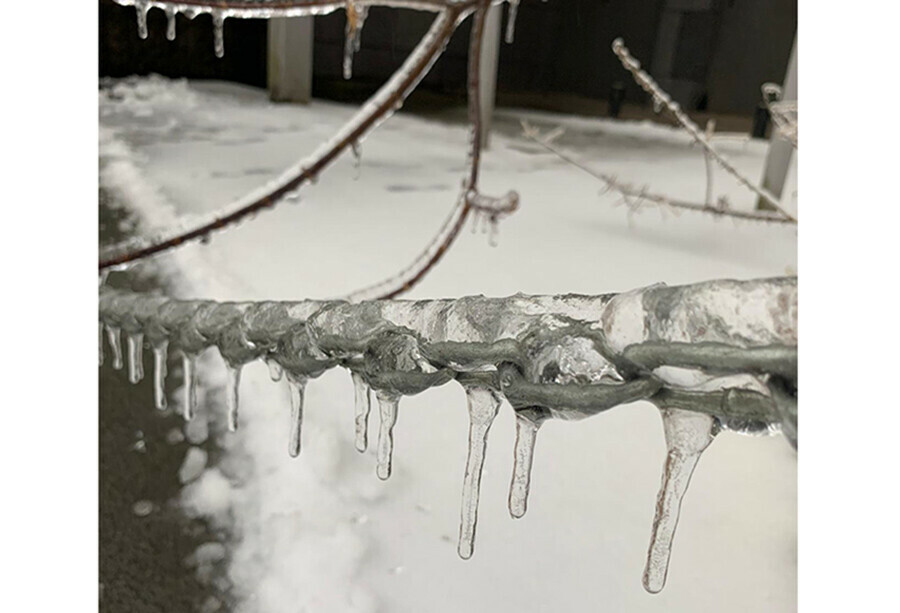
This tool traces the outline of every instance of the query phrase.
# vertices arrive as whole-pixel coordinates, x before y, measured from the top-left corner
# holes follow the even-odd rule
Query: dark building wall
[[[714,52],[708,81],[709,103],[711,109],[727,112],[749,112],[761,99],[760,86],[767,81],[782,84],[797,28],[797,0],[733,0],[725,3],[722,11],[721,24]]]
[[[606,100],[611,87],[618,82],[626,87],[626,101],[643,102],[646,98],[611,52],[611,41],[620,36],[651,72],[664,65],[666,69],[658,78],[685,107],[750,115],[760,99],[759,87],[763,81],[782,81],[796,27],[796,0],[522,0],[513,44],[501,43],[498,82],[499,94],[573,95],[595,100]],[[214,57],[211,19],[207,14],[192,20],[178,17],[178,37],[173,43],[165,39],[165,18],[161,10],[151,10],[148,16],[149,40],[138,39],[134,9],[103,0],[100,5],[100,75],[117,76],[154,72],[174,77],[219,78],[265,87],[267,26],[263,20],[228,19],[225,24],[225,58]],[[315,18],[314,95],[351,100],[367,96],[390,76],[420,39],[434,18],[430,13],[376,7],[371,10],[362,33],[362,50],[354,56],[353,80],[346,82],[342,76],[345,18],[343,11]],[[465,95],[469,26],[468,19],[452,37],[447,49],[424,80],[419,88],[461,100]],[[670,20],[676,12],[679,16],[673,27]]]

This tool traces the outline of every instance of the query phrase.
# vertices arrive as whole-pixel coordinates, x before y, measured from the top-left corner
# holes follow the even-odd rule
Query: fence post
[[[781,137],[773,127],[769,148],[766,158],[761,186],[780,199],[782,194],[785,182],[790,166],[794,151],[793,144]],[[782,89],[782,99],[787,100],[798,100],[797,71],[797,40],[796,33]],[[757,210],[772,210],[772,206],[761,199],[757,199]]]

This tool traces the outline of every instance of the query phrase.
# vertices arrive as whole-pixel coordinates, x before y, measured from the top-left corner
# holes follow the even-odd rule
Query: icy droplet
[[[662,590],[665,584],[672,544],[679,517],[681,504],[695,467],[702,453],[710,444],[720,429],[715,418],[709,415],[677,409],[661,409],[667,447],[667,455],[657,502],[646,566],[643,577],[644,588],[651,593],[657,593]]]
[[[233,366],[226,363],[226,394],[227,420],[228,430],[232,432],[236,431],[238,427],[239,399],[239,391],[242,369],[242,365]]]
[[[282,366],[278,362],[273,359],[266,359],[266,363],[268,370],[269,376],[272,381],[277,382],[281,380],[284,372]]]
[[[185,420],[189,421],[193,418],[196,402],[196,372],[195,374],[197,356],[194,354],[183,353],[182,356],[184,387],[183,415]]]
[[[514,454],[514,464],[508,504],[510,513],[513,518],[522,518],[527,510],[527,503],[529,492],[535,441],[537,433],[543,421],[533,421],[521,414],[516,415],[516,438]]]
[[[166,37],[169,41],[174,41],[176,37],[176,18],[177,12],[173,8],[165,7],[165,13],[167,18],[167,22]]]
[[[366,451],[367,445],[368,420],[371,408],[371,390],[360,374],[351,371],[351,376],[354,386],[355,420],[355,445],[357,450],[362,453]]]
[[[129,382],[135,384],[143,379],[143,333],[127,334],[127,342],[129,365]]]
[[[112,365],[115,370],[122,370],[123,364],[121,342],[121,333],[119,328],[110,326],[106,326],[107,338],[111,348],[113,357],[113,361]]]
[[[379,390],[376,394],[381,419],[379,433],[377,451],[377,475],[379,479],[386,480],[390,477],[392,468],[393,436],[393,429],[397,421],[398,407],[400,396]]]
[[[224,23],[225,17],[222,11],[215,10],[211,13],[212,17],[214,30],[214,48],[216,57],[220,58],[224,57],[225,50],[224,43]]]
[[[134,4],[137,16],[138,35],[142,39],[148,39],[147,16],[149,8],[148,3],[144,0],[136,0]]]
[[[288,380],[290,389],[291,405],[291,417],[289,444],[289,453],[291,457],[297,457],[301,449],[301,437],[303,414],[303,406],[305,390],[307,379],[304,377],[296,377],[288,374]]]
[[[154,511],[155,505],[151,501],[147,500],[139,500],[133,504],[132,509],[133,514],[139,517],[145,517],[149,515]]]
[[[102,367],[104,363],[104,326],[101,322],[99,325],[99,345],[98,349],[99,365]]]
[[[168,341],[164,341],[154,344],[152,349],[154,358],[154,397],[155,405],[158,410],[165,410],[167,407],[167,400],[165,392],[165,382],[167,374],[167,355]]]
[[[509,7],[507,21],[507,26],[505,34],[505,42],[511,45],[514,41],[516,19],[519,5],[519,0],[508,0]]]
[[[469,427],[468,452],[462,494],[460,529],[458,547],[458,555],[464,559],[470,559],[474,551],[474,541],[477,522],[481,478],[488,433],[500,407],[501,401],[498,395],[491,390],[484,388],[472,387],[466,389],[470,424]]]

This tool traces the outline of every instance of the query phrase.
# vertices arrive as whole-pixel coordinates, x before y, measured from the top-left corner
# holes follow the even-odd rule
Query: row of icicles
[[[193,7],[178,7],[168,4],[163,9],[167,18],[166,38],[170,41],[176,40],[176,16],[180,12],[191,20],[201,12],[209,12],[212,18],[214,35],[214,49],[216,57],[221,58],[225,55],[224,34],[224,21],[231,14],[227,9],[215,8],[201,11]],[[343,77],[351,80],[353,55],[361,49],[361,34],[368,12],[369,6],[358,6],[354,0],[346,0],[346,12],[345,43],[343,61]],[[148,39],[147,15],[151,7],[149,0],[135,0],[134,4],[137,16],[138,35],[142,39]],[[508,0],[509,12],[505,38],[507,43],[513,43],[516,18],[519,0]]]
[[[720,429],[718,419],[709,415],[664,407],[661,411],[667,447],[667,454],[643,579],[644,588],[651,593],[658,593],[665,584],[672,543],[678,520],[681,503],[698,460]],[[473,555],[481,477],[488,433],[501,404],[502,394],[492,389],[475,386],[465,386],[470,421],[467,458],[463,487],[458,552],[461,558],[468,559]],[[527,509],[534,449],[537,433],[544,420],[532,420],[524,412],[517,412],[513,470],[508,501],[509,512],[514,519],[523,517]],[[378,478],[385,480],[390,477],[393,451],[393,430],[397,420],[400,395],[376,389],[380,420],[376,453]],[[308,378],[287,373],[275,360],[266,360],[270,376],[274,382],[285,378],[290,386],[291,409],[288,451],[292,458],[300,454],[304,394]],[[368,422],[371,406],[371,389],[360,374],[351,371],[355,402],[355,447],[362,453],[368,445]],[[192,420],[196,405],[196,363],[198,355],[182,351],[183,385],[183,418]],[[166,410],[165,380],[167,375],[168,340],[152,344],[154,367],[154,398],[156,409]],[[228,430],[234,431],[238,428],[239,392],[242,366],[227,364],[226,398]],[[126,335],[129,382],[138,384],[143,378],[143,333],[130,333]],[[104,364],[104,331],[112,353],[112,368],[122,370],[121,329],[100,323],[99,364]]]

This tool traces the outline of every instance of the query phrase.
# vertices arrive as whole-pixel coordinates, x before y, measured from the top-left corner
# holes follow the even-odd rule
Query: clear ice
[[[377,454],[377,476],[382,480],[386,480],[390,477],[392,468],[393,436],[393,429],[396,423],[400,396],[395,394],[378,390],[376,394],[381,419],[378,439]]]
[[[266,363],[268,370],[269,376],[272,381],[277,382],[281,380],[284,374],[283,367],[276,361],[272,359],[266,359]]]
[[[351,0],[347,6],[347,22],[345,30],[345,43],[343,59],[343,77],[348,80],[352,78],[352,69],[353,55],[361,49],[361,34],[367,15],[368,7],[357,7]]]
[[[135,384],[143,379],[143,333],[135,333],[133,334],[128,334],[126,338],[127,343],[129,366],[128,370],[129,374],[129,382]]]
[[[167,21],[166,38],[170,41],[174,41],[176,37],[176,16],[177,14],[175,10],[167,7],[165,10]]]
[[[168,341],[164,340],[152,346],[154,361],[154,399],[156,408],[164,411],[167,407],[167,400],[165,392],[165,382],[167,374],[167,369]]]
[[[216,57],[220,58],[224,57],[225,50],[224,45],[224,25],[225,15],[220,11],[214,11],[211,13],[212,17],[214,30],[214,48]]]
[[[643,577],[643,586],[649,593],[659,593],[665,585],[672,544],[679,517],[681,504],[696,465],[702,453],[710,444],[719,431],[717,419],[709,415],[678,409],[661,409],[667,449],[667,455],[657,502],[646,566]]]
[[[296,377],[288,374],[288,379],[290,390],[291,406],[289,444],[289,453],[291,457],[297,457],[301,449],[301,438],[303,414],[303,406],[305,390],[307,379],[304,377]]]
[[[519,5],[519,0],[508,0],[509,8],[507,20],[507,26],[505,34],[505,42],[509,44],[513,43],[514,39],[516,19]]]
[[[196,360],[197,356],[194,354],[182,353],[184,397],[183,410],[184,419],[189,421],[193,418],[196,402],[196,372]]]
[[[365,452],[367,448],[368,420],[371,408],[371,389],[360,374],[351,371],[351,376],[354,388],[355,430],[355,444],[356,448],[360,453]]]
[[[474,541],[477,522],[481,478],[488,433],[500,407],[501,399],[496,393],[489,389],[477,387],[468,387],[466,391],[470,424],[469,425],[468,452],[462,494],[460,529],[458,545],[458,555],[464,559],[470,559],[474,551]]]
[[[106,326],[107,337],[112,351],[113,361],[112,365],[115,370],[122,370],[123,364],[121,342],[121,333],[119,328],[110,326]]]
[[[146,1],[135,1],[135,7],[137,18],[138,34],[141,39],[147,39],[148,35],[147,20],[147,15],[149,7]]]
[[[239,399],[239,391],[242,369],[242,365],[233,366],[226,363],[226,395],[227,417],[228,430],[232,432],[236,431],[238,427]]]
[[[535,422],[521,414],[516,415],[516,436],[513,473],[509,495],[509,512],[513,518],[522,518],[526,512],[530,485],[531,472],[536,436],[542,422]]]

